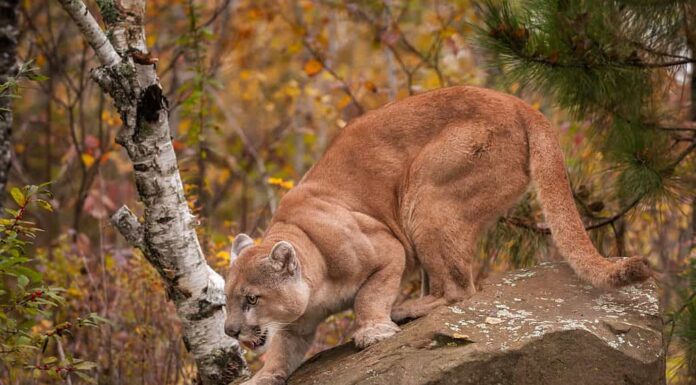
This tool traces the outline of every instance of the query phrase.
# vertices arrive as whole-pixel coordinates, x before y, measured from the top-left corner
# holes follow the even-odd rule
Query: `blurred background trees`
[[[223,273],[229,259],[229,243],[238,231],[260,237],[283,193],[293,186],[321,154],[331,138],[355,116],[394,100],[439,87],[463,84],[496,88],[523,98],[550,117],[560,129],[577,203],[597,245],[607,255],[646,255],[662,274],[662,292],[670,354],[668,374],[675,385],[696,382],[696,320],[694,248],[694,146],[696,135],[693,71],[696,19],[692,1],[606,0],[560,1],[529,0],[509,4],[462,1],[351,1],[149,0],[147,14],[148,42],[169,101],[172,134],[190,205],[200,220],[198,234],[209,263]],[[57,2],[25,0],[19,3],[18,59],[25,63],[31,61],[45,79],[19,82],[14,107],[10,188],[50,182],[52,211],[30,210],[27,219],[43,230],[23,249],[46,287],[63,287],[65,301],[29,328],[36,335],[46,335],[63,323],[93,313],[110,320],[98,328],[74,328],[62,339],[66,354],[98,364],[85,372],[99,384],[185,384],[195,378],[195,368],[182,343],[173,306],[167,302],[160,279],[141,254],[133,251],[108,224],[107,216],[122,204],[137,208],[130,163],[113,139],[121,123],[111,103],[88,77],[97,60]],[[480,244],[478,276],[558,258],[546,235],[535,199],[525,199],[493,228]],[[331,317],[320,329],[314,352],[346,340],[352,320],[350,313]],[[0,360],[2,383],[15,384],[56,382],[43,370],[11,370]],[[17,279],[8,278],[9,291],[2,294],[4,304],[18,290]],[[54,343],[46,348],[46,355],[58,354]],[[87,381],[72,375],[72,383]],[[15,210],[10,196],[5,204]],[[86,1],[96,11],[96,2]]]

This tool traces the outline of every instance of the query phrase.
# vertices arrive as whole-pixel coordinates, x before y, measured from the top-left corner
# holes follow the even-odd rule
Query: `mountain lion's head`
[[[227,316],[225,327],[226,334],[239,340],[248,348],[263,350],[275,332],[295,321],[305,312],[309,298],[309,288],[302,278],[301,267],[294,248],[289,242],[279,241],[272,246],[263,244],[255,245],[250,237],[241,233],[235,238],[232,248],[230,269],[225,284]]]

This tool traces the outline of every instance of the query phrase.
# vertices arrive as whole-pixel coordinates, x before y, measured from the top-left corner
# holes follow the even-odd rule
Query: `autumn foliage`
[[[188,202],[198,221],[197,232],[209,264],[222,274],[228,264],[230,242],[240,231],[260,238],[283,194],[294,187],[330,143],[331,138],[357,116],[395,100],[436,88],[462,84],[496,88],[523,98],[545,114],[559,127],[569,172],[580,211],[589,224],[619,216],[590,232],[597,247],[608,256],[645,255],[662,275],[662,294],[668,333],[678,336],[670,345],[669,377],[674,384],[687,383],[696,347],[696,335],[679,334],[677,313],[696,312],[694,298],[694,156],[688,152],[672,170],[680,176],[669,193],[627,208],[626,191],[616,189],[622,174],[605,143],[627,137],[626,149],[637,148],[628,131],[634,126],[608,123],[607,114],[558,102],[570,99],[544,88],[529,87],[519,77],[510,79],[510,63],[495,57],[495,44],[505,44],[507,56],[519,52],[554,68],[577,57],[587,58],[597,48],[579,40],[574,43],[577,50],[565,51],[541,44],[530,25],[492,13],[468,1],[251,1],[149,0],[146,23],[151,56],[137,59],[156,64],[168,103],[170,125]],[[195,380],[196,368],[183,343],[176,314],[156,271],[109,225],[108,216],[122,204],[138,209],[130,162],[114,140],[122,121],[110,102],[88,75],[98,61],[64,11],[52,1],[24,1],[21,5],[19,60],[32,63],[40,77],[20,80],[14,104],[13,160],[4,216],[0,220],[0,298],[0,384],[52,383],[149,384],[184,384]],[[485,236],[478,251],[478,276],[559,258],[543,232],[543,217],[534,199],[525,199]],[[638,115],[651,108],[670,111],[675,135],[652,139],[633,159],[649,160],[668,152],[672,159],[694,143],[696,130],[691,113],[690,71],[685,65],[649,74],[659,88],[661,104],[649,104]],[[348,311],[331,317],[321,326],[312,353],[349,340],[353,317]],[[416,294],[419,283],[415,280],[404,288],[405,295]],[[247,354],[252,371],[264,359]],[[86,2],[98,14],[97,2]],[[8,256],[20,258],[8,267]],[[648,172],[631,177],[649,178]]]

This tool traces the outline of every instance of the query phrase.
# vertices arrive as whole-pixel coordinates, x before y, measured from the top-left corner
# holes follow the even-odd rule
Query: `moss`
[[[234,348],[226,348],[224,349],[218,349],[209,356],[208,360],[213,363],[214,366],[220,370],[217,374],[217,378],[213,378],[214,383],[227,384],[242,376],[248,375],[247,366],[238,349]]]
[[[113,0],[97,0],[97,4],[99,8],[102,18],[106,24],[112,24],[118,22],[120,18],[120,13]]]

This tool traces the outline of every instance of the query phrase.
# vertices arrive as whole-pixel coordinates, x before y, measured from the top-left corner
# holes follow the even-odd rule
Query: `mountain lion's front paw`
[[[387,323],[369,324],[360,328],[354,333],[353,338],[355,344],[359,349],[363,349],[378,342],[386,339],[392,336],[400,330],[398,326],[392,322]]]

